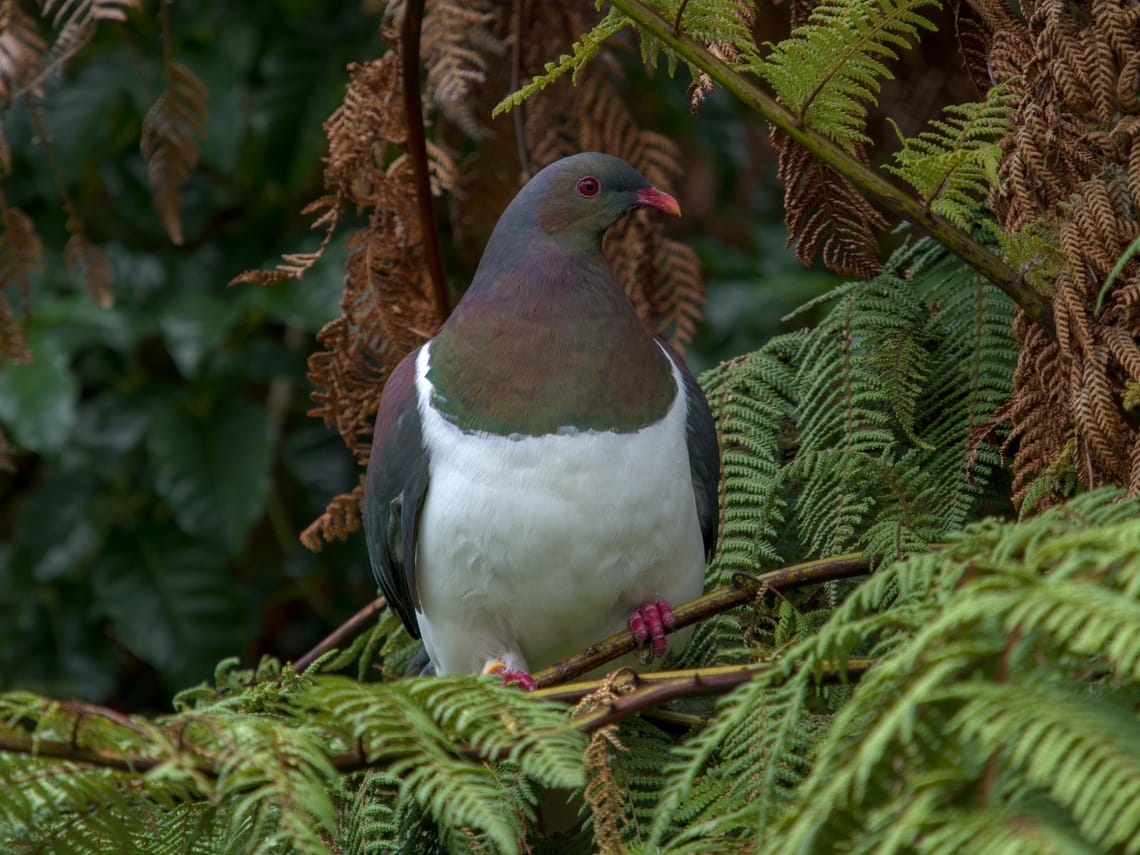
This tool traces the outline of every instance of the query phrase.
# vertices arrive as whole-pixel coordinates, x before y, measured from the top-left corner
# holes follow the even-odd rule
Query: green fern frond
[[[1017,769],[1025,785],[1050,795],[1060,808],[1071,815],[1085,838],[1103,851],[1140,851],[1140,729],[1134,712],[1125,705],[1092,692],[1074,693],[1050,685],[987,683],[961,683],[946,693],[948,698],[964,702],[950,725],[965,743],[974,745],[981,755]]]
[[[870,140],[863,130],[868,106],[875,103],[883,79],[893,77],[885,61],[897,59],[898,51],[909,49],[921,29],[934,30],[933,24],[921,13],[925,7],[938,5],[936,0],[824,0],[813,9],[807,24],[794,30],[788,38],[773,46],[771,53],[762,59],[753,50],[747,66],[770,83],[781,101],[807,126],[830,138],[849,153]]]
[[[1015,232],[996,231],[996,239],[1008,261],[1041,294],[1052,294],[1054,283],[1066,266],[1065,256],[1060,247],[1059,223],[1046,220],[1038,220],[1027,224]]]
[[[536,76],[527,84],[498,103],[492,110],[493,118],[520,105],[527,99],[570,72],[572,81],[576,82],[578,74],[597,54],[606,40],[632,24],[629,18],[615,8],[611,8],[601,21],[572,45],[571,54],[564,54],[556,61],[546,62],[544,74]]]
[[[977,220],[980,207],[996,178],[1002,155],[998,141],[1010,133],[1012,126],[1011,116],[1016,98],[1006,86],[990,88],[984,101],[947,106],[943,119],[932,120],[927,130],[914,137],[902,140],[903,148],[895,154],[895,164],[884,167],[915,188],[928,210],[946,217],[963,231],[969,231]]]
[[[729,45],[731,55],[740,56],[755,48],[750,29],[741,13],[741,0],[649,0],[648,4],[669,21],[675,21],[681,11],[680,26],[687,36],[703,44]],[[493,117],[513,109],[569,72],[574,83],[583,69],[596,57],[604,42],[624,29],[637,25],[615,7],[611,7],[603,19],[571,46],[571,52],[545,64],[545,72],[498,103],[492,110]],[[663,54],[667,60],[669,76],[675,74],[678,55],[646,31],[638,28],[643,63],[656,68]],[[694,82],[702,75],[700,69],[686,62]],[[604,0],[597,0],[596,5],[600,9]]]
[[[1134,520],[1140,506],[1103,490],[1019,526],[986,523],[968,530],[946,554],[922,556],[886,569],[851,597],[803,650],[811,650],[803,665],[850,654],[873,625],[880,632],[902,629],[892,650],[863,678],[816,750],[817,762],[796,795],[796,813],[786,815],[772,844],[778,851],[841,850],[859,841],[864,851],[879,851],[888,837],[905,839],[905,829],[928,828],[939,812],[953,809],[966,791],[983,785],[982,809],[999,807],[1004,786],[1054,800],[1094,847],[1140,847],[1140,813],[1135,806],[1140,779],[1140,732],[1129,704],[1134,698],[1140,611],[1134,592],[1140,584],[1140,542]],[[890,576],[900,594],[892,603],[882,599]],[[899,789],[891,784],[908,776],[928,784]],[[869,829],[858,817],[882,816],[881,827]],[[1110,688],[1121,683],[1133,687],[1132,693]],[[1106,792],[1122,792],[1121,800],[1102,797]]]
[[[338,781],[333,797],[337,805],[337,819],[336,838],[341,855],[382,855],[399,850],[401,833],[396,807],[400,784],[399,779],[385,772],[370,771],[359,774],[342,776]]]
[[[400,779],[402,798],[410,798],[442,828],[466,828],[491,840],[500,852],[516,852],[524,831],[517,811],[503,797],[501,775],[489,765],[476,764],[456,755],[450,747],[460,743],[484,758],[500,759],[518,767],[521,773],[549,787],[577,788],[584,784],[581,758],[585,743],[581,734],[567,727],[564,709],[556,705],[537,703],[520,692],[501,689],[471,677],[408,679],[377,687],[330,675],[299,695],[298,702],[317,726],[350,746],[357,745],[373,763],[380,760]]]
[[[657,0],[648,4],[657,8],[666,20],[674,21],[681,11],[680,30],[693,39],[703,44],[726,44],[738,55],[754,47],[751,30],[741,12],[741,6],[746,4],[746,0],[689,0]]]

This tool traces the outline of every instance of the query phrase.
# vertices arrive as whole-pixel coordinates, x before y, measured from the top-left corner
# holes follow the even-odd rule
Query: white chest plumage
[[[646,601],[663,599],[676,604],[701,594],[705,561],[686,443],[686,403],[683,379],[674,366],[678,397],[662,420],[635,433],[573,432],[535,437],[515,437],[463,432],[430,407],[432,388],[427,376],[430,345],[423,348],[416,363],[416,392],[425,446],[429,449],[429,485],[421,514],[417,552],[417,583],[422,611],[417,614],[423,640],[439,674],[478,672],[488,660],[499,659],[520,670],[536,670],[624,627],[629,613]]]

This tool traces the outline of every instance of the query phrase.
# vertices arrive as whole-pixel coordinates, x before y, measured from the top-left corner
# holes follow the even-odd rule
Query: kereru
[[[716,539],[719,450],[707,401],[681,358],[646,329],[601,254],[602,233],[636,208],[649,207],[679,216],[679,204],[616,156],[585,152],[556,162],[536,174],[514,198],[496,225],[469,289],[435,337],[400,361],[383,390],[365,484],[363,521],[373,570],[388,602],[414,637],[421,637],[437,674],[498,673],[504,682],[534,688],[531,673],[627,626],[656,655],[667,652],[664,630],[675,620],[670,606],[702,593],[705,561]]]

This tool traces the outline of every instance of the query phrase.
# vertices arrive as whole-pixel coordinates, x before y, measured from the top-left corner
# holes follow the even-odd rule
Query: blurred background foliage
[[[135,710],[165,709],[174,691],[207,678],[223,656],[254,663],[262,653],[293,659],[374,595],[360,536],[312,554],[299,545],[297,533],[323,510],[328,499],[356,484],[355,465],[338,437],[307,413],[306,363],[317,330],[336,314],[346,253],[336,244],[304,278],[268,288],[226,285],[243,269],[272,266],[281,252],[314,249],[318,239],[298,211],[319,193],[325,139],[321,124],[343,98],[347,63],[382,54],[377,3],[288,0],[245,4],[184,0],[170,7],[173,55],[200,77],[208,92],[208,117],[199,164],[181,190],[184,244],[174,246],[156,213],[138,140],[143,117],[164,84],[157,15],[130,15],[126,23],[101,27],[95,38],[35,100],[54,148],[57,173],[39,141],[26,100],[16,99],[1,115],[13,166],[4,183],[5,202],[28,213],[43,244],[44,266],[26,294],[9,293],[26,329],[33,360],[0,368],[0,424],[11,446],[9,471],[0,472],[0,689],[23,688]],[[693,123],[683,81],[658,81],[636,100],[642,124],[673,133],[685,153],[686,177],[677,191],[687,212],[676,234],[700,252],[709,298],[705,324],[689,353],[697,371],[755,347],[784,326],[779,317],[837,282],[831,274],[802,268],[783,247],[780,197],[766,140],[736,102],[716,92]],[[63,262],[67,230],[59,183],[63,182],[92,243],[107,250],[113,269],[113,305],[102,309]],[[449,251],[452,287],[460,290],[472,271]],[[644,73],[631,53],[628,86],[645,86]]]

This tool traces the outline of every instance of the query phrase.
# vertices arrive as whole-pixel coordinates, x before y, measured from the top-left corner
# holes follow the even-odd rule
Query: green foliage
[[[1056,280],[1068,264],[1060,247],[1059,223],[1039,220],[1031,222],[1014,232],[998,232],[997,239],[1009,262],[1042,294],[1052,294]]]
[[[946,217],[958,227],[969,232],[989,188],[996,180],[1002,154],[997,142],[1012,130],[1010,115],[1014,106],[1013,97],[1005,87],[994,87],[988,92],[984,101],[947,106],[943,120],[930,121],[930,129],[913,138],[903,140],[903,148],[895,154],[896,165],[885,167],[914,187],[929,210]]]
[[[553,787],[581,787],[583,736],[567,726],[562,708],[476,678],[432,678],[370,685],[336,676],[295,677],[290,670],[234,693],[235,675],[222,670],[219,690],[184,697],[182,712],[150,722],[113,716],[76,717],[58,705],[16,692],[0,697],[0,735],[27,734],[42,743],[121,752],[148,769],[141,777],[122,771],[90,771],[73,763],[0,754],[0,840],[78,853],[104,853],[109,841],[127,852],[144,848],[155,827],[167,828],[178,843],[208,851],[292,852],[385,851],[399,833],[394,818],[413,809],[451,833],[464,829],[500,852],[515,852],[526,817],[533,817],[533,782]],[[376,770],[339,781],[338,774],[367,765]],[[98,812],[77,811],[91,798],[103,806]],[[29,787],[11,785],[32,770]]]
[[[908,49],[920,30],[934,28],[921,10],[938,4],[933,0],[825,0],[814,7],[807,24],[794,30],[790,37],[773,46],[771,53],[761,59],[752,48],[747,66],[769,82],[782,102],[807,126],[818,131],[849,152],[870,140],[864,129],[868,104],[874,104],[883,80],[892,76],[884,61],[897,59],[896,51]]]
[[[1135,521],[1140,504],[1103,490],[1016,526],[989,521],[969,527],[944,551],[903,560],[878,570],[816,632],[786,650],[779,668],[724,698],[712,723],[679,749],[646,851],[703,851],[727,834],[752,836],[758,852],[993,852],[1014,839],[1031,848],[1016,851],[1140,851],[1140,729],[1134,712],[1140,689],[1140,542]],[[878,661],[820,731],[820,693],[812,676],[827,664],[862,652],[874,652]],[[702,805],[695,817],[684,810],[688,804]]]
[[[307,224],[291,218],[318,180],[324,144],[321,124],[343,95],[346,62],[378,51],[375,21],[360,10],[306,1],[231,7],[215,4],[170,7],[173,55],[207,84],[210,108],[198,168],[183,186],[179,212],[185,245],[175,249],[155,212],[139,142],[141,119],[164,87],[157,8],[131,13],[124,25],[101,25],[89,46],[68,63],[66,74],[46,80],[39,109],[61,173],[55,176],[23,99],[8,105],[2,119],[12,167],[4,179],[4,205],[25,211],[43,244],[42,263],[25,282],[8,282],[9,297],[31,286],[25,307],[32,363],[0,366],[0,432],[7,440],[15,471],[0,474],[0,689],[16,686],[135,708],[162,708],[172,692],[207,675],[218,658],[269,647],[281,655],[297,655],[373,593],[360,543],[310,556],[297,542],[297,532],[323,509],[323,500],[356,482],[352,461],[335,435],[307,418],[304,370],[313,335],[336,311],[344,249],[336,247],[305,281],[272,289],[226,288],[233,275],[272,256],[282,241],[309,239]],[[106,249],[113,305],[105,308],[80,284],[59,181],[93,245]],[[31,251],[25,239],[7,250]],[[66,5],[77,16],[84,3]]]
[[[719,549],[709,569],[709,585],[729,584],[736,573],[856,550],[889,560],[947,537],[975,515],[982,500],[1001,506],[994,483],[998,457],[992,446],[972,446],[974,430],[989,422],[1008,396],[1017,351],[1010,332],[1013,306],[1005,296],[928,240],[897,253],[878,278],[837,287],[822,300],[831,308],[814,328],[776,337],[758,351],[725,364],[702,377],[722,442],[724,507]],[[699,627],[685,658],[693,664],[732,661],[742,631],[737,617],[720,615]],[[795,609],[779,622],[798,619]]]
[[[730,45],[734,53],[752,44],[750,30],[742,17],[736,0],[651,0],[648,4],[669,21],[676,20],[678,12],[682,12],[681,23],[686,34],[704,43],[720,43]],[[632,20],[612,6],[603,18],[572,45],[571,52],[545,64],[545,72],[499,102],[491,111],[494,117],[517,107],[569,72],[574,83],[588,63],[595,58],[603,43],[609,38],[634,25]],[[677,59],[676,54],[646,33],[642,33],[641,47],[643,61],[656,68],[662,52],[667,56],[670,77],[674,73]],[[702,72],[694,66],[688,66],[695,82]],[[601,8],[602,0],[597,0],[597,6]]]
[[[719,701],[709,721],[680,742],[666,731],[635,720],[624,723],[610,761],[618,798],[629,800],[623,836],[635,852],[760,851],[987,852],[1035,839],[1041,851],[1140,851],[1140,601],[1140,502],[1101,490],[1019,524],[989,520],[968,527],[941,550],[886,564],[805,636],[788,645],[777,663]],[[370,684],[322,673],[298,677],[266,661],[256,672],[219,668],[216,686],[182,694],[177,713],[152,720],[74,708],[18,692],[0,696],[0,741],[36,739],[46,757],[0,752],[0,842],[79,853],[142,849],[158,828],[167,851],[428,852],[515,852],[534,817],[536,786],[578,788],[584,783],[583,736],[568,726],[563,708],[477,678],[429,678]],[[854,656],[870,654],[875,663],[852,689],[822,687],[817,675]],[[50,757],[76,749],[133,758],[139,772],[118,771]]]
[[[397,680],[414,646],[393,614],[299,676],[267,657],[253,670],[223,660],[213,681],[179,693],[172,713],[148,719],[15,691],[0,694],[0,849],[22,852],[450,852],[593,851],[591,838],[534,841],[545,787],[581,791],[603,764],[612,778],[604,797],[631,852],[1140,852],[1140,503],[1100,491],[1017,523],[979,517],[1011,510],[997,447],[983,442],[1009,393],[1016,355],[1010,301],[929,240],[896,251],[878,278],[839,286],[795,315],[822,314],[810,328],[782,334],[701,376],[720,432],[724,476],[719,550],[708,572],[714,586],[782,563],[860,549],[877,563],[869,578],[778,597],[760,590],[752,607],[701,623],[684,657],[690,666],[772,659],[772,666],[716,703],[688,731],[632,718],[617,728],[618,747],[593,755],[560,706],[471,677]],[[306,340],[331,313],[341,260],[331,251],[304,281],[268,290],[224,290],[223,283],[281,242],[279,216],[315,177],[320,127],[342,85],[328,53],[361,38],[360,16],[328,12],[322,26],[277,30],[304,2],[203,14],[174,47],[212,93],[202,159],[217,183],[192,175],[180,212],[188,249],[160,250],[134,134],[121,134],[122,117],[148,100],[125,51],[107,43],[46,108],[67,184],[80,205],[109,211],[92,236],[108,244],[118,305],[105,313],[75,289],[50,251],[28,336],[37,362],[0,372],[0,421],[33,463],[17,474],[10,541],[0,548],[0,673],[7,684],[131,705],[140,667],[174,687],[198,680],[208,662],[244,648],[267,604],[332,610],[344,583],[366,575],[358,552],[312,557],[296,551],[294,529],[355,478],[343,455],[295,406]],[[864,119],[895,52],[917,38],[929,0],[824,0],[808,23],[761,60],[729,0],[692,0],[679,27],[702,42],[727,41],[801,119],[850,150],[865,141]],[[905,142],[895,167],[933,209],[962,225],[976,222],[1007,105],[994,93]],[[19,165],[4,188],[25,208],[50,190],[53,178],[30,155],[31,125],[17,112],[7,135]],[[627,20],[615,11],[509,102],[514,104],[587,61]],[[1039,225],[996,240],[1041,288],[1056,265]],[[1043,476],[1039,493],[1075,485],[1068,459]],[[852,657],[874,659],[858,682],[834,684]],[[752,295],[767,272],[745,265],[737,275]],[[680,0],[651,4],[669,21],[682,9]],[[249,207],[252,224],[236,229],[228,212]],[[643,38],[642,53],[655,62],[662,45]],[[114,165],[93,169],[88,147]]]
[[[14,441],[31,451],[48,454],[61,452],[75,427],[77,419],[78,384],[68,369],[66,356],[56,344],[43,334],[33,334],[30,344],[31,360],[28,364],[7,363],[0,370],[0,419],[8,428]]]

